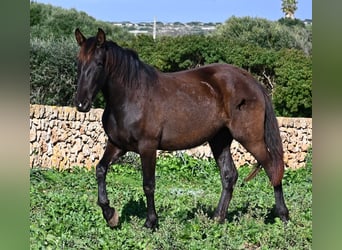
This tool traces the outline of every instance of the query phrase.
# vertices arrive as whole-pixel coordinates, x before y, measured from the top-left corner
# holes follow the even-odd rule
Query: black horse
[[[149,228],[155,228],[158,222],[154,199],[156,155],[156,150],[177,150],[191,148],[208,141],[220,171],[222,183],[222,193],[214,216],[218,221],[223,222],[231,199],[234,186],[238,176],[230,151],[231,142],[234,139],[241,143],[256,159],[265,170],[274,188],[276,208],[276,212],[283,221],[288,221],[288,210],[283,199],[282,182],[284,170],[282,143],[278,125],[271,102],[264,89],[249,73],[242,69],[228,64],[213,64],[189,70],[172,73],[163,73],[141,61],[134,51],[122,48],[112,41],[107,41],[103,30],[99,29],[97,35],[88,39],[76,28],[75,35],[80,48],[78,59],[77,93],[75,99],[77,111],[88,112],[97,93],[101,90],[106,102],[102,120],[104,129],[108,137],[107,145],[103,156],[96,167],[96,173],[98,184],[98,203],[109,226],[114,228],[119,222],[117,211],[109,205],[105,182],[108,166],[129,150],[140,154],[143,176],[143,188],[147,201],[147,218],[144,225]]]

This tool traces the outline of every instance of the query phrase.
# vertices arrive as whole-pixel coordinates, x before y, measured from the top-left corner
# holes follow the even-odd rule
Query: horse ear
[[[104,31],[100,28],[98,28],[98,32],[96,37],[97,41],[97,46],[100,47],[103,45],[106,40],[106,36]]]
[[[75,31],[75,35],[77,42],[79,45],[80,47],[86,39],[79,29],[78,27]]]

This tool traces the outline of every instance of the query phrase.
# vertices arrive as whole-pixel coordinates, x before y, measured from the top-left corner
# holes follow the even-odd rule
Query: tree
[[[285,18],[294,19],[296,19],[295,18],[294,14],[297,9],[297,4],[298,4],[297,0],[282,0],[282,8],[281,8],[285,15]]]

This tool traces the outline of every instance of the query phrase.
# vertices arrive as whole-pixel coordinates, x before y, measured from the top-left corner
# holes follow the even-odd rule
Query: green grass
[[[134,165],[139,161],[135,160],[112,166],[107,176],[107,188],[110,201],[120,213],[120,226],[116,229],[109,229],[102,216],[101,210],[97,205],[97,187],[94,170],[88,172],[80,168],[75,168],[71,171],[59,171],[33,168],[30,174],[31,179],[30,192],[30,249],[202,249],[312,249],[312,165],[310,156],[306,167],[295,171],[286,170],[283,183],[285,199],[290,212],[291,219],[285,226],[273,213],[274,199],[273,190],[264,171],[260,172],[256,178],[245,184],[243,180],[251,169],[245,166],[239,168],[239,177],[229,209],[226,223],[218,225],[211,217],[219,199],[221,188],[219,174],[213,161],[198,160],[185,155],[175,157],[163,156],[158,159],[157,168],[156,208],[159,216],[159,229],[154,232],[141,226],[145,220],[145,199],[142,188],[141,170]]]

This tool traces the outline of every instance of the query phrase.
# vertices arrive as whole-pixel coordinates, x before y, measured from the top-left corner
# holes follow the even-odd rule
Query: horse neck
[[[126,89],[123,85],[110,80],[108,80],[105,85],[102,89],[102,91],[105,101],[107,105],[116,106],[121,105],[127,98],[128,93],[127,93]]]
[[[118,113],[123,111],[122,107],[128,104],[129,105],[136,103],[138,101],[136,97],[138,92],[140,96],[140,94],[144,91],[143,89],[128,87],[123,83],[121,83],[113,81],[108,81],[103,89],[102,88],[103,95],[105,99],[106,107]]]
[[[145,91],[149,91],[151,86],[147,86],[145,82],[153,82],[157,81],[157,73],[152,70],[154,69],[145,64],[132,52],[128,52],[120,47],[116,49],[117,57],[112,56],[114,51],[110,50],[107,55],[108,65],[110,65],[107,69],[107,78],[104,90],[103,90],[107,105],[111,105],[111,107],[120,107],[124,104],[138,101],[139,97],[136,96],[143,96]]]

